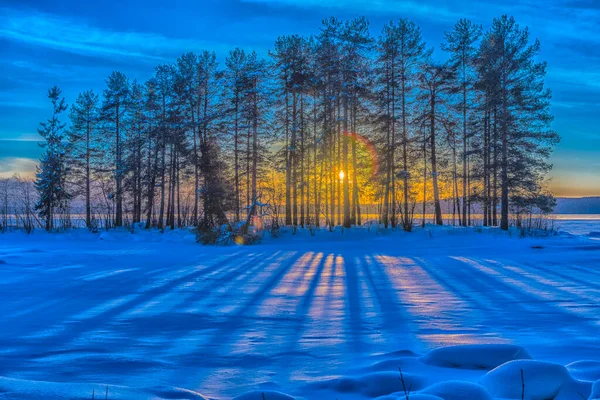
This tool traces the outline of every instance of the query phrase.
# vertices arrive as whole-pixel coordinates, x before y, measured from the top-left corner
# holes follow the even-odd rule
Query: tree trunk
[[[344,116],[343,128],[342,149],[343,171],[343,226],[347,228],[351,227],[350,210],[349,184],[348,159],[348,101],[347,94],[344,98],[343,110]]]
[[[508,183],[508,121],[507,98],[507,92],[505,79],[503,79],[503,104],[502,127],[502,152],[501,175],[501,230],[508,230],[509,224],[509,196],[508,192],[509,188]]]
[[[90,155],[90,140],[91,130],[90,123],[89,118],[87,122],[86,137],[86,190],[85,194],[86,198],[86,227],[91,228],[91,191],[90,187],[91,185],[90,180],[91,182]]]
[[[436,103],[435,94],[432,92],[431,99],[430,121],[431,158],[432,169],[433,187],[434,201],[435,217],[435,223],[438,225],[443,225],[439,194],[438,183],[437,161],[436,146],[435,117],[435,109]]]
[[[121,177],[121,167],[122,169],[121,161],[120,134],[120,106],[118,102],[116,105],[116,173],[115,175],[116,179],[116,213],[115,226],[120,228],[123,224],[122,208]]]

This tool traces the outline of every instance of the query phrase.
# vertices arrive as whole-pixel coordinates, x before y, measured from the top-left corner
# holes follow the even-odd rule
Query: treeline
[[[550,92],[544,85],[546,64],[535,60],[541,45],[509,16],[495,19],[488,31],[464,18],[456,23],[453,30],[446,33],[438,59],[423,40],[419,27],[406,18],[387,24],[377,38],[371,36],[367,18],[342,21],[335,18],[324,20],[318,35],[307,37],[292,35],[278,38],[267,60],[238,48],[230,52],[222,66],[213,52],[185,53],[173,63],[157,66],[153,77],[144,83],[129,80],[121,71],[110,74],[103,92],[83,91],[69,109],[56,86],[49,91],[54,115],[38,129],[45,142],[35,184],[40,196],[36,207],[47,229],[55,229],[57,221],[68,221],[74,204],[81,204],[81,217],[90,228],[103,219],[104,225],[117,227],[133,223],[159,228],[195,225],[206,230],[227,224],[244,230],[267,219],[276,225],[349,226],[373,219],[384,225],[411,230],[415,222],[424,223],[430,211],[436,224],[443,224],[442,202],[452,204],[452,224],[471,225],[474,205],[483,212],[483,223],[508,229],[510,218],[534,207],[547,208],[553,201],[543,193],[543,178],[550,167],[547,160],[559,136],[551,129]],[[70,124],[65,126],[67,110]]]

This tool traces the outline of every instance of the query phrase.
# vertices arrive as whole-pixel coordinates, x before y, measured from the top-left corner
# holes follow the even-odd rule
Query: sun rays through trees
[[[130,80],[123,72],[112,72],[101,96],[84,90],[70,108],[70,124],[63,126],[56,117],[67,109],[57,88],[50,92],[55,116],[39,130],[47,143],[38,174],[39,210],[47,229],[55,228],[57,215],[81,219],[87,227],[141,224],[162,229],[196,225],[210,230],[224,225],[247,232],[252,224],[307,226],[361,225],[367,221],[410,231],[415,223],[471,225],[478,214],[484,225],[498,225],[507,230],[510,216],[537,206],[544,195],[544,177],[550,166],[546,161],[559,136],[551,130],[550,93],[544,85],[545,64],[535,59],[541,45],[508,15],[495,19],[487,31],[465,19],[458,21],[438,51],[425,44],[417,24],[405,18],[388,23],[377,37],[372,36],[366,17],[343,21],[332,17],[325,20],[315,36],[280,36],[266,58],[239,48],[231,51],[222,64],[213,52],[185,53],[171,64],[157,65],[154,76],[144,83]]]

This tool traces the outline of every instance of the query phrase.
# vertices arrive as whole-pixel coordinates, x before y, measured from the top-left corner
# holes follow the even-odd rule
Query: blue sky
[[[101,91],[106,76],[113,70],[121,70],[129,76],[143,81],[150,77],[156,64],[173,61],[181,52],[214,49],[222,60],[229,50],[237,46],[254,50],[265,56],[277,36],[284,34],[309,34],[318,32],[321,19],[331,15],[346,18],[364,15],[370,18],[372,35],[378,35],[384,22],[400,17],[409,17],[421,26],[426,41],[440,53],[439,46],[444,31],[449,30],[458,18],[467,17],[487,28],[494,17],[506,13],[515,16],[520,24],[529,26],[533,36],[540,38],[542,45],[541,58],[548,62],[547,84],[553,91],[554,128],[561,134],[562,140],[552,158],[551,188],[559,195],[600,195],[600,23],[600,0],[494,0],[490,1],[456,0],[369,0],[185,0],[181,1],[133,0],[112,1],[50,0],[31,0],[9,1],[0,0],[0,137],[0,176],[31,173],[38,150],[35,141],[38,122],[47,118],[50,111],[46,96],[47,87],[59,84],[70,104],[81,90],[90,89]]]

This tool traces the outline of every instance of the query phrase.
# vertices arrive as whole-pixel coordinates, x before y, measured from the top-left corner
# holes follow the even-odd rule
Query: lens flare
[[[369,154],[370,159],[372,166],[372,176],[376,177],[378,172],[379,166],[379,162],[376,150],[374,146],[367,138],[356,133],[352,133],[348,132],[350,133],[345,133],[346,136],[350,138],[351,141],[355,141],[358,146],[364,146],[364,148]],[[342,176],[343,172],[340,172],[340,176]]]

